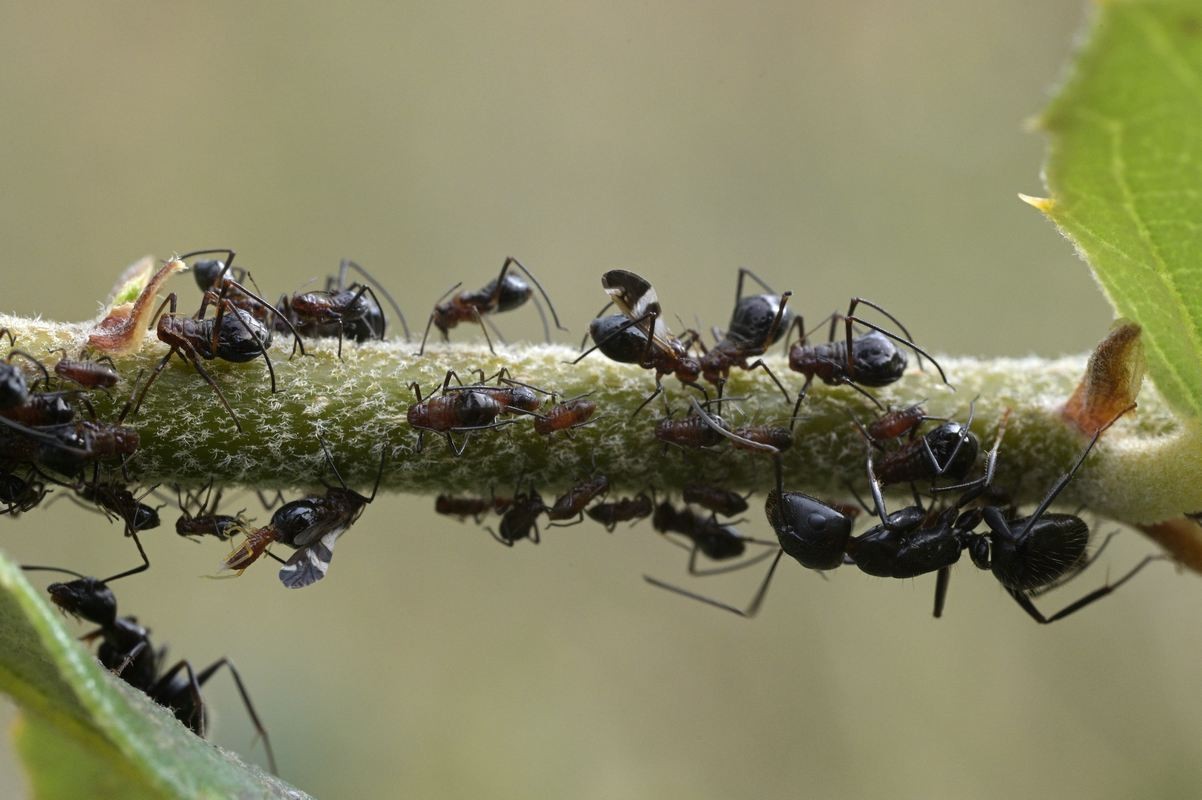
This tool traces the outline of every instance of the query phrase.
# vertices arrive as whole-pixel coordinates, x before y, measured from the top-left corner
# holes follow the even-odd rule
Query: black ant
[[[602,524],[608,532],[612,533],[619,522],[635,521],[648,517],[653,513],[653,499],[644,493],[640,493],[631,498],[622,498],[616,501],[598,503],[586,509],[585,513],[593,520]]]
[[[344,336],[356,342],[364,342],[373,339],[384,340],[386,321],[375,290],[379,291],[389,303],[399,319],[407,342],[410,338],[410,332],[403,314],[395,300],[363,267],[348,258],[340,262],[338,277],[328,276],[325,291],[315,291],[283,296],[277,305],[282,317],[289,318],[302,334],[312,337],[337,337],[339,360]],[[348,272],[352,269],[359,273],[367,283],[346,283]]]
[[[176,487],[177,499],[181,514],[176,521],[175,529],[178,535],[188,538],[210,535],[221,541],[228,541],[240,527],[245,527],[245,521],[242,516],[244,510],[232,516],[217,513],[223,491],[219,488],[214,496],[212,492],[213,483],[211,479],[205,489],[202,501],[201,492],[182,494],[180,487]],[[194,503],[197,507],[195,513],[191,510]]]
[[[444,341],[449,341],[449,330],[462,322],[475,321],[479,323],[491,352],[496,355],[484,319],[485,315],[506,312],[520,307],[533,297],[533,291],[529,284],[510,272],[511,266],[519,269],[538,289],[550,309],[557,328],[562,331],[568,330],[562,326],[550,298],[533,274],[515,258],[507,257],[503,263],[499,275],[479,290],[461,292],[447,299],[463,283],[457,283],[440,298],[431,312],[417,356],[423,355],[431,326],[438,328]],[[545,314],[536,298],[534,303],[543,324],[545,338],[550,341],[550,333]]]
[[[1097,430],[1072,466],[1054,484],[1032,514],[1018,518],[1013,510],[993,505],[961,511],[966,506],[986,493],[992,484],[1005,423],[1004,417],[981,479],[944,490],[967,490],[952,504],[941,510],[924,509],[920,503],[888,514],[872,462],[872,447],[868,449],[867,472],[880,524],[853,538],[851,519],[818,499],[801,493],[784,491],[780,455],[775,455],[776,488],[769,492],[764,508],[781,547],[749,607],[741,609],[647,578],[654,585],[746,617],[756,614],[782,555],[787,553],[808,569],[829,570],[850,562],[869,575],[906,579],[937,571],[934,616],[942,615],[951,568],[966,549],[975,567],[990,571],[1031,619],[1042,624],[1058,621],[1110,594],[1161,555],[1146,557],[1114,583],[1103,585],[1048,617],[1038,610],[1031,599],[1049,587],[1059,585],[1088,565],[1089,526],[1075,514],[1049,513],[1049,507],[1072,480],[1104,431],[1134,407],[1134,403]],[[988,528],[987,534],[974,531],[983,521]]]
[[[685,503],[698,505],[716,514],[728,517],[733,517],[744,512],[748,509],[747,499],[751,494],[743,495],[736,492],[705,484],[689,483],[683,489],[682,499]]]
[[[700,365],[703,377],[717,387],[718,398],[722,397],[723,389],[732,368],[738,367],[749,371],[756,368],[762,368],[782,392],[787,403],[790,399],[787,391],[773,372],[759,357],[786,333],[793,321],[793,315],[786,307],[792,292],[778,294],[750,270],[740,267],[736,286],[736,304],[727,330],[715,346],[707,351],[698,339],[697,343],[703,350]],[[743,282],[748,275],[769,293],[743,297]],[[747,363],[753,357],[755,361]]]
[[[221,286],[220,293],[207,292],[197,313],[192,319],[177,315],[177,296],[172,292],[159,307],[151,319],[157,319],[156,334],[160,340],[169,345],[169,350],[157,364],[137,398],[132,411],[136,414],[147,392],[174,354],[190,364],[214,391],[234,422],[237,430],[242,433],[241,423],[215,380],[201,364],[202,360],[222,359],[234,363],[245,363],[262,356],[268,369],[272,394],[277,392],[275,374],[267,349],[272,340],[272,328],[227,298],[227,294],[234,286],[249,299],[276,316],[280,313],[255,293],[228,277],[220,277],[217,283]],[[289,328],[303,356],[305,352],[299,336],[288,320],[280,317]],[[204,315],[210,303],[217,307],[215,318],[206,319]],[[231,253],[224,266],[223,276],[228,272],[233,256],[232,251],[221,251]],[[195,254],[186,254],[180,260]]]
[[[116,385],[120,377],[111,358],[106,355],[94,360],[81,358],[71,359],[64,348],[58,348],[49,352],[61,352],[62,356],[54,367],[55,374],[64,379],[86,388],[107,390]]]
[[[48,589],[51,599],[63,612],[97,625],[98,629],[84,636],[85,640],[102,639],[96,655],[102,665],[128,684],[172,712],[178,721],[199,736],[205,737],[207,725],[206,707],[200,689],[223,666],[229,670],[256,732],[263,740],[269,767],[274,774],[278,770],[268,734],[254,708],[242,679],[233,663],[224,657],[198,671],[185,659],[164,670],[167,649],[152,646],[149,630],[139,624],[133,616],[117,617],[117,599],[107,584],[147,569],[148,564],[101,580],[61,568],[32,566],[23,568],[32,571],[53,571],[75,576],[76,580],[51,584]]]
[[[632,418],[663,391],[662,376],[673,373],[682,384],[695,388],[708,398],[707,391],[697,383],[701,375],[701,364],[697,358],[689,354],[689,349],[698,339],[696,332],[688,332],[684,341],[671,334],[662,319],[662,311],[654,287],[640,275],[624,270],[611,270],[602,275],[602,285],[611,299],[602,312],[611,304],[617,306],[623,315],[598,317],[591,322],[589,331],[595,343],[570,363],[576,364],[598,348],[609,358],[620,363],[632,363],[655,372],[655,389],[632,414]]]
[[[552,506],[547,508],[547,515],[549,520],[560,522],[574,519],[574,521],[556,525],[552,527],[565,527],[583,522],[585,508],[591,501],[608,493],[609,487],[609,479],[603,475],[598,475],[575,486],[556,499]]]
[[[263,528],[247,531],[247,540],[227,556],[221,568],[242,572],[262,554],[271,543],[279,542],[296,550],[279,571],[279,579],[287,588],[303,588],[321,580],[327,573],[337,539],[350,528],[376,496],[387,458],[387,448],[382,450],[380,464],[371,496],[365,496],[349,488],[343,479],[324,441],[319,439],[327,463],[338,480],[339,486],[327,486],[324,496],[312,495],[288,502],[276,509],[268,525]]]
[[[507,547],[512,547],[514,543],[523,539],[529,539],[532,544],[540,544],[540,534],[537,524],[538,517],[545,512],[547,508],[538,492],[532,486],[527,493],[516,492],[507,511],[501,516],[498,533],[490,527],[485,527],[486,531],[497,541]]]
[[[913,342],[913,337],[901,322],[879,305],[863,298],[852,297],[846,315],[833,314],[830,318],[830,327],[827,344],[808,345],[804,323],[800,315],[793,322],[801,337],[788,351],[790,369],[806,376],[794,409],[794,420],[815,376],[828,385],[848,385],[883,409],[879,401],[862,387],[884,387],[901,379],[907,366],[907,356],[898,344],[911,348],[918,355],[920,367],[924,356],[934,364],[943,382],[950,386],[942,368],[936,360]],[[893,322],[903,332],[900,336],[855,315],[856,308],[862,304],[876,310]],[[841,320],[845,323],[845,340],[836,341],[837,324]],[[870,329],[867,334],[856,336],[852,324],[859,324]]]

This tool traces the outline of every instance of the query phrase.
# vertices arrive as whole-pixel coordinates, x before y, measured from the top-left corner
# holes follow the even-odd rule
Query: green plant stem
[[[412,342],[345,343],[341,362],[335,354],[335,341],[306,341],[308,356],[289,359],[284,345],[271,349],[280,392],[271,395],[263,360],[242,364],[204,362],[245,426],[241,435],[207,383],[177,357],[165,368],[137,413],[125,420],[141,434],[141,448],[127,469],[138,482],[201,485],[212,479],[231,485],[289,488],[315,485],[330,478],[317,437],[326,440],[347,483],[366,492],[374,480],[383,443],[389,451],[381,488],[414,493],[503,494],[531,484],[547,495],[597,472],[607,475],[617,493],[654,489],[670,493],[693,481],[708,481],[739,490],[772,488],[771,459],[722,445],[710,451],[665,450],[653,433],[665,405],[658,399],[633,420],[630,415],[654,387],[652,373],[593,354],[578,364],[567,364],[577,353],[563,346],[499,347],[496,357],[479,345],[435,346],[416,358]],[[1052,359],[940,359],[958,391],[945,387],[932,372],[912,371],[894,385],[876,392],[882,403],[895,408],[926,399],[927,413],[964,419],[976,397],[973,429],[988,448],[1004,411],[1011,410],[996,479],[1018,503],[1036,503],[1081,451],[1087,439],[1064,423],[1058,411],[1085,371],[1085,356]],[[1144,384],[1137,409],[1108,432],[1062,497],[1067,504],[1083,503],[1098,514],[1128,523],[1152,523],[1202,508],[1202,431],[1179,424],[1150,384]],[[501,429],[473,433],[462,457],[454,457],[440,436],[427,433],[424,451],[417,452],[417,432],[405,421],[415,380],[426,395],[440,385],[448,368],[469,381],[474,368],[491,373],[504,366],[519,380],[568,397],[589,392],[599,409],[594,423],[568,436],[541,437],[524,418]],[[849,412],[866,421],[875,409],[852,388],[813,385],[797,422],[794,447],[784,457],[785,487],[829,497],[847,497],[847,481],[864,490],[866,444],[850,421]],[[788,424],[792,408],[762,371],[733,373],[725,394],[743,399],[726,405],[724,415],[734,425],[758,423]],[[23,348],[39,356],[58,346],[78,352],[88,326],[0,316]],[[116,359],[126,379],[154,367],[167,348],[150,334],[137,354]],[[113,419],[129,394],[131,385],[125,380],[108,396],[95,397],[101,419]],[[668,402],[679,419],[696,393],[666,376]],[[781,356],[765,359],[794,395],[803,383]]]

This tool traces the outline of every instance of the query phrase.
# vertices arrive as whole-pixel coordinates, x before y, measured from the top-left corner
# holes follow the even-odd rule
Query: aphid
[[[596,403],[588,399],[585,394],[559,403],[554,403],[542,410],[542,417],[536,417],[533,422],[534,430],[541,435],[549,435],[561,430],[571,437],[571,431],[589,424],[597,407]]]
[[[440,495],[436,498],[435,507],[436,514],[459,517],[462,522],[471,516],[478,525],[483,515],[490,512],[502,514],[512,506],[512,498],[504,498],[493,496],[488,498],[460,497],[445,495]]]
[[[619,522],[634,521],[648,517],[653,513],[653,499],[642,492],[631,498],[622,498],[616,501],[598,503],[584,510],[585,514],[605,527],[608,532],[612,533]]]
[[[942,368],[934,358],[915,344],[905,326],[882,307],[864,298],[852,297],[846,315],[833,314],[830,318],[830,329],[827,344],[808,345],[802,317],[794,319],[801,338],[788,350],[790,368],[806,377],[794,409],[794,419],[814,377],[829,385],[849,385],[880,408],[880,402],[862,387],[881,387],[889,385],[901,378],[907,366],[907,358],[899,343],[914,350],[920,361],[924,356],[932,361],[944,383],[950,385]],[[873,308],[891,320],[903,332],[900,336],[854,315],[859,304]],[[841,319],[845,325],[845,339],[836,341],[836,327]],[[852,323],[871,329],[867,334],[856,337]]]
[[[69,358],[65,349],[59,348],[50,352],[61,352],[63,355],[54,367],[55,374],[80,386],[93,389],[109,389],[116,385],[120,377],[110,356],[103,356],[94,360],[81,358],[77,359]]]
[[[338,358],[340,358],[343,337],[356,342],[363,342],[375,339],[384,340],[386,322],[376,291],[383,295],[391,306],[401,324],[406,340],[410,340],[410,333],[404,316],[395,300],[366,270],[350,259],[342,259],[337,277],[329,276],[325,291],[295,293],[290,298],[285,295],[277,305],[282,317],[289,319],[302,335],[312,337],[338,337]],[[345,283],[350,269],[359,273],[367,283]]]
[[[552,526],[561,527],[577,524],[583,521],[585,508],[591,501],[608,493],[609,487],[609,479],[603,475],[597,475],[572,488],[556,499],[552,506],[547,509],[547,515],[549,520],[560,522],[567,520],[574,520],[568,523]]]
[[[448,298],[462,283],[457,283],[440,298],[431,312],[418,354],[422,355],[432,325],[438,329],[444,341],[449,341],[449,330],[462,322],[476,321],[480,325],[491,352],[496,355],[483,318],[487,315],[506,312],[520,307],[532,298],[533,292],[529,284],[510,272],[511,266],[519,269],[537,288],[550,309],[557,328],[561,330],[567,330],[561,324],[548,295],[531,272],[514,257],[506,257],[498,276],[476,292],[463,291]],[[550,334],[545,314],[536,298],[534,304],[543,323],[545,337],[550,341]]]
[[[633,363],[655,372],[655,389],[633,413],[632,418],[663,391],[662,376],[672,373],[684,385],[695,388],[708,398],[704,388],[697,384],[701,374],[700,361],[687,351],[698,338],[696,332],[688,332],[686,340],[678,339],[670,333],[662,319],[662,311],[655,290],[649,282],[634,273],[624,270],[611,270],[602,275],[602,285],[622,314],[621,316],[599,317],[590,322],[590,332],[595,344],[570,363],[577,363],[598,348],[611,360],[623,363]]]
[[[682,448],[697,449],[715,446],[722,443],[723,437],[714,431],[712,427],[695,414],[690,413],[687,417],[676,421],[669,416],[658,420],[655,430],[655,437],[665,443],[664,450],[669,444]],[[715,423],[728,429],[730,428],[720,417],[714,417]]]
[[[327,572],[337,540],[361,515],[366,505],[372,502],[377,493],[387,456],[387,448],[382,451],[379,469],[371,496],[365,496],[348,488],[323,441],[319,440],[327,461],[340,485],[336,487],[327,486],[324,496],[312,495],[286,503],[275,510],[267,527],[247,532],[247,540],[227,556],[221,568],[235,570],[240,573],[263,553],[269,545],[277,541],[296,550],[279,571],[279,579],[287,588],[302,588],[321,580]]]
[[[467,433],[501,427],[517,420],[496,420],[499,415],[508,410],[530,414],[519,407],[509,405],[507,400],[499,399],[495,392],[479,391],[479,387],[449,387],[449,380],[456,374],[449,370],[443,382],[440,395],[433,395],[423,400],[420,387],[415,381],[407,387],[414,391],[416,400],[407,410],[407,422],[419,431],[416,450],[421,453],[426,430],[445,436],[452,453],[457,456],[461,455],[467,444],[467,438],[457,447],[451,434],[460,432]]]
[[[552,394],[536,387],[501,376],[498,381],[503,385],[494,386],[486,385],[483,378],[480,383],[451,387],[445,379],[442,393],[464,391],[469,391],[486,395],[500,405],[500,415],[519,413],[539,417],[538,411],[543,402],[541,396]],[[448,370],[448,377],[458,377],[453,370]]]
[[[178,535],[189,538],[210,535],[221,541],[228,541],[240,527],[244,528],[243,510],[232,516],[217,513],[223,491],[219,488],[214,496],[212,492],[213,484],[211,480],[206,488],[203,501],[198,491],[195,495],[189,492],[186,496],[181,494],[180,487],[176,486],[177,498],[181,514],[177,519],[175,528]],[[193,504],[197,505],[196,512],[191,511]]]
[[[1077,473],[1100,436],[1133,404],[1097,430],[1073,465],[1054,484],[1033,513],[1022,518],[996,505],[962,511],[968,504],[985,494],[993,481],[1005,420],[1001,425],[982,478],[950,489],[967,490],[952,504],[941,510],[928,510],[919,503],[888,514],[872,461],[872,447],[868,449],[867,472],[880,523],[857,537],[851,536],[851,521],[846,516],[814,497],[784,490],[779,453],[775,459],[777,487],[768,494],[765,509],[769,521],[777,535],[781,549],[748,608],[741,609],[647,578],[652,584],[743,616],[752,616],[758,610],[782,554],[787,553],[808,568],[826,570],[850,562],[869,575],[907,579],[932,572],[937,573],[934,616],[942,615],[951,567],[967,549],[975,567],[990,571],[1029,617],[1042,624],[1058,621],[1111,593],[1152,562],[1164,556],[1147,556],[1114,583],[1100,587],[1048,617],[1037,609],[1031,599],[1043,589],[1066,581],[1087,565],[1088,526],[1077,515],[1047,512],[1049,507]],[[988,528],[986,534],[974,531],[983,521]]]
[[[29,391],[23,403],[0,409],[0,416],[27,426],[39,428],[66,424],[74,421],[77,409],[67,400],[77,392],[73,391],[40,392]]]
[[[273,773],[278,771],[268,734],[253,706],[246,688],[234,664],[224,656],[198,672],[186,659],[164,669],[167,649],[154,647],[150,639],[150,631],[130,616],[118,617],[116,597],[107,584],[145,569],[141,567],[101,580],[69,570],[49,567],[26,567],[26,569],[53,571],[75,576],[76,580],[52,584],[47,588],[52,601],[65,612],[100,627],[86,638],[101,638],[97,654],[101,664],[121,679],[173,713],[177,720],[201,737],[205,736],[207,725],[206,707],[199,691],[222,666],[230,672],[256,732],[263,740],[269,767]]]
[[[685,503],[698,505],[716,514],[728,517],[732,517],[742,513],[748,509],[747,499],[751,494],[745,495],[715,486],[695,483],[685,484],[682,498]]]
[[[897,409],[891,409],[868,424],[863,429],[867,438],[874,442],[897,439],[907,434],[912,437],[916,434],[919,425],[927,421],[945,421],[947,418],[928,416],[920,403]]]
[[[175,353],[192,366],[214,391],[234,422],[237,430],[242,433],[241,423],[215,380],[201,364],[202,360],[220,359],[236,363],[245,363],[262,356],[269,372],[272,394],[277,391],[274,369],[266,350],[272,340],[272,329],[253,315],[224,299],[231,286],[224,283],[214,304],[217,309],[216,316],[208,320],[203,317],[210,301],[207,293],[194,319],[177,315],[177,296],[171,293],[154,315],[157,319],[156,333],[159,339],[169,345],[169,350],[158,363],[138,396],[133,408],[135,415],[147,392]],[[244,287],[240,287],[242,292],[275,313],[275,309]],[[304,349],[298,334],[293,330],[294,339],[304,356]],[[169,313],[163,313],[164,308],[169,306]],[[229,269],[228,260],[224,268]]]
[[[687,545],[668,538],[674,543],[690,551],[688,570],[690,574],[699,576],[720,574],[739,570],[753,565],[773,555],[771,550],[736,564],[716,568],[700,569],[696,566],[698,553],[714,561],[731,561],[745,555],[747,543],[775,547],[776,543],[742,536],[734,527],[717,522],[713,516],[700,515],[687,508],[678,510],[666,501],[657,505],[652,516],[652,526],[662,534],[680,534],[689,541]]]
[[[737,367],[748,371],[759,368],[765,371],[789,402],[789,394],[776,376],[759,357],[786,333],[793,321],[793,314],[785,308],[792,292],[778,294],[749,270],[740,267],[736,286],[736,305],[724,336],[708,351],[697,341],[704,351],[699,363],[703,377],[717,387],[719,399],[732,368]],[[769,293],[743,297],[743,281],[748,275]],[[755,361],[747,363],[753,357]]]
[[[532,544],[539,544],[540,534],[537,524],[537,519],[547,508],[538,492],[532,486],[527,493],[515,493],[510,507],[501,517],[498,533],[490,527],[485,528],[495,540],[508,547],[512,547],[514,543],[523,539],[529,539]]]
[[[730,440],[733,447],[758,451],[758,448],[749,448],[743,441],[748,441],[758,444],[766,444],[783,451],[791,447],[793,439],[791,430],[780,426],[764,425],[752,425],[735,428],[733,432],[738,437]]]
[[[83,420],[41,428],[30,428],[0,415],[0,423],[8,432],[0,431],[0,455],[14,462],[37,462],[63,475],[74,477],[80,476],[88,466],[98,467],[100,462],[118,459],[123,463],[137,451],[140,441],[137,431],[124,425]]]

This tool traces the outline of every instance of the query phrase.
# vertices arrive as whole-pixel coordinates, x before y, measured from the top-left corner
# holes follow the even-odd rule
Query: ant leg
[[[196,676],[196,682],[198,686],[203,686],[222,666],[226,667],[232,677],[257,734],[263,741],[270,768],[273,774],[278,771],[268,734],[253,706],[248,692],[238,671],[233,663],[227,657],[223,657],[212,664],[200,671]]]
[[[349,259],[343,259],[340,265],[339,278],[339,289],[341,290],[345,285],[346,269],[350,268],[356,271],[377,290],[382,294],[391,306],[401,324],[406,342],[412,338],[403,313],[395,300],[382,284],[357,263]],[[377,307],[380,304],[376,299]]]
[[[1097,430],[1086,447],[1073,465],[1053,486],[1047,495],[1027,521],[1023,528],[1017,535],[1018,542],[1023,542],[1034,525],[1042,516],[1076,474],[1102,434],[1124,415],[1135,408],[1137,404],[1133,403],[1120,411],[1110,420]]]
[[[48,371],[45,366],[37,358],[22,350],[15,349],[11,349],[5,361],[11,362],[13,355],[19,355],[39,369],[43,375],[44,385],[46,391],[50,390],[50,380]]]
[[[936,619],[941,617],[944,609],[947,591],[950,580],[950,567],[943,567],[938,570],[936,578],[936,588],[933,615]]]
[[[875,473],[873,465],[872,451],[869,447],[867,459],[867,471],[869,484],[875,507],[874,513],[878,514],[883,526],[888,530],[892,531],[897,530],[888,520],[880,482]]]
[[[495,294],[499,295],[501,285],[503,281],[505,273],[510,265],[514,266],[521,270],[534,284],[546,302],[552,314],[557,328],[562,331],[569,330],[561,324],[552,302],[536,277],[517,259],[511,256],[506,258],[498,278]]]
[[[631,415],[630,419],[634,419],[655,397],[659,395],[664,391],[661,380],[657,377],[655,390],[639,405]]]
[[[431,311],[418,352],[413,355],[422,356],[427,342],[430,329],[435,320],[438,308],[444,299],[462,285],[462,282],[458,282],[448,289],[436,302],[434,310]],[[444,330],[443,331],[444,338],[449,338]]]
[[[474,317],[483,332],[491,354],[496,357],[496,355],[493,345],[483,318],[477,306],[472,306],[472,312]]]
[[[750,277],[770,294],[777,294],[775,290],[769,286],[752,271],[744,267],[739,267],[738,274],[736,292],[736,307],[742,298],[744,277]]]
[[[779,380],[766,364],[760,359],[758,359],[747,366],[747,371],[759,368],[763,369],[768,375],[774,383],[782,392],[787,404],[790,399],[788,392]]]
[[[131,531],[128,535],[133,539],[141,557],[143,563],[139,566],[104,579],[102,582],[107,584],[116,580],[146,571],[150,568],[150,562],[141,542],[136,533]]]
[[[501,536],[490,527],[486,526],[485,529],[494,539],[504,546],[511,548],[514,546],[514,542],[506,539]]]
[[[1033,602],[1023,591],[1007,587],[1007,591],[1031,618],[1041,624],[1048,624],[1064,618],[1110,594],[1132,578],[1150,563],[1154,561],[1167,560],[1167,556],[1161,555],[1147,556],[1117,581],[1112,584],[1107,584],[1093,591],[1050,616],[1046,616],[1036,608]]]
[[[229,414],[234,422],[238,432],[242,433],[243,429],[235,413],[215,380],[200,364],[200,356],[191,345],[182,341],[176,350],[185,361],[191,364],[199,375],[207,382],[217,395],[220,401]],[[185,353],[184,347],[190,352]]]
[[[644,574],[644,580],[654,586],[680,595],[730,612],[745,618],[754,617],[758,611],[784,551],[779,549],[764,579],[749,605],[745,609],[740,609],[710,598],[680,588],[663,582]]]
[[[798,397],[794,405],[790,421],[790,432],[794,431],[800,408],[807,395],[808,391],[813,379],[813,375],[808,375],[802,387],[799,391]]]
[[[260,352],[266,363],[269,373],[272,394],[277,393],[277,385],[273,366],[267,352],[267,347],[262,340],[256,336],[238,310],[235,307],[233,310],[234,316],[249,336],[257,342],[259,346]],[[219,323],[215,321],[214,328],[214,340],[216,340]],[[340,329],[339,352],[340,359],[341,337],[341,327]],[[221,319],[223,309],[219,309],[218,318]],[[302,347],[302,356],[305,355]],[[217,352],[215,346],[213,352]]]
[[[688,566],[688,573],[695,577],[706,577],[735,572],[755,565],[773,557],[775,554],[772,550],[768,550],[732,565],[708,568],[698,568],[696,564],[699,548],[694,545],[691,549],[691,553]],[[774,548],[779,548],[779,542],[756,542],[769,545]]]

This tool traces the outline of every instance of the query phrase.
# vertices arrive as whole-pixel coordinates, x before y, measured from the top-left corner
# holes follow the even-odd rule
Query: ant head
[[[89,576],[68,582],[51,584],[48,588],[52,601],[66,613],[101,626],[112,625],[116,617],[117,606],[115,596],[103,581]]]
[[[220,260],[213,259],[194,262],[191,268],[193,272],[197,286],[203,291],[213,288],[221,276],[225,272],[226,264]]]

